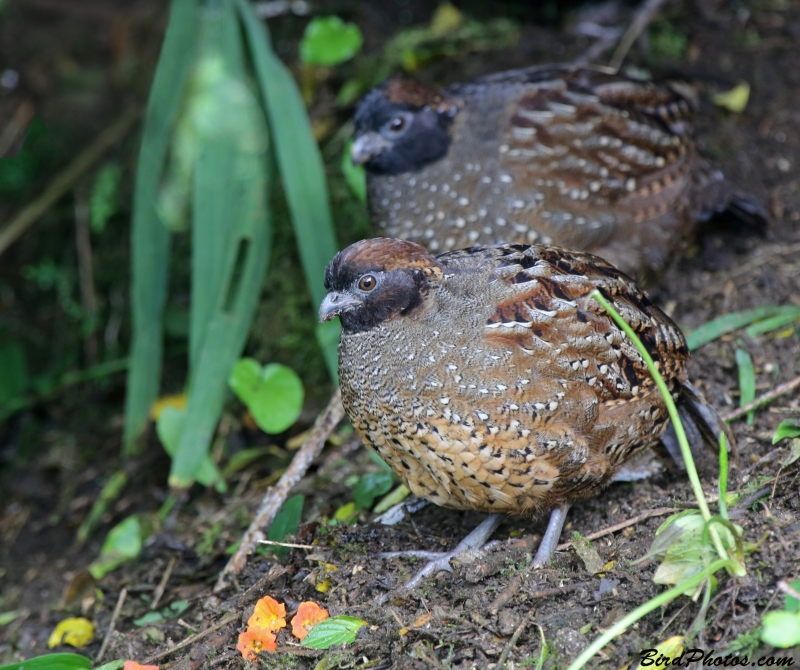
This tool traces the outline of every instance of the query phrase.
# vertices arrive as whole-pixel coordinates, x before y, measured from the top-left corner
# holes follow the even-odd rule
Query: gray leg
[[[565,503],[560,506],[553,509],[551,515],[546,531],[542,539],[532,565],[535,566],[541,566],[549,562],[558,544],[569,507],[570,505]]]
[[[400,556],[413,556],[431,559],[429,563],[406,584],[402,588],[406,590],[411,590],[419,586],[424,578],[440,571],[452,571],[450,560],[465,554],[471,554],[480,550],[495,530],[503,518],[503,514],[493,514],[488,517],[456,546],[452,551],[443,553],[419,551],[391,552],[381,553],[378,557],[389,558]]]

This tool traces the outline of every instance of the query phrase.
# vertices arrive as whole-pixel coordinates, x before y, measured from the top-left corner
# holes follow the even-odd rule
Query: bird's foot
[[[400,556],[411,556],[430,560],[411,580],[400,588],[405,591],[412,590],[418,587],[427,576],[433,575],[441,571],[452,571],[450,559],[458,558],[467,562],[481,555],[486,548],[486,542],[502,520],[503,514],[492,514],[487,518],[452,550],[448,552],[411,551],[391,552],[382,553],[377,556],[384,558],[392,558]]]

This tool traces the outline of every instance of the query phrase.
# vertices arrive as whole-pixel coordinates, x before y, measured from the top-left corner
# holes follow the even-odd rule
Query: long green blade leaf
[[[740,408],[755,400],[756,390],[756,381],[754,368],[752,359],[749,353],[745,349],[737,348],[735,354],[738,370],[740,393]],[[748,413],[747,420],[748,424],[752,424],[754,419],[754,410]]]
[[[203,13],[203,56],[198,77],[205,77],[196,98],[199,156],[194,175],[194,241],[201,254],[195,258],[193,296],[200,300],[201,316],[192,316],[193,357],[186,419],[170,475],[170,485],[183,488],[191,484],[205,459],[225,400],[229,375],[244,346],[257,304],[269,256],[271,235],[267,206],[268,180],[268,137],[264,114],[255,95],[246,84],[241,32],[232,2],[223,2],[218,11]],[[207,272],[217,272],[216,278],[202,277]],[[218,250],[207,249],[209,244],[218,245]],[[198,296],[197,290],[205,290],[208,295]]]
[[[792,306],[769,305],[754,309],[727,314],[714,319],[704,324],[688,335],[686,339],[690,350],[694,350],[726,334],[760,320],[775,316],[780,314],[794,312],[797,308]]]
[[[146,110],[143,134],[137,169],[133,209],[132,238],[132,277],[131,288],[133,332],[125,411],[124,452],[131,453],[134,442],[144,429],[150,407],[158,395],[162,354],[162,314],[166,296],[169,253],[169,234],[155,212],[159,180],[167,153],[169,137],[179,110],[185,85],[193,62],[198,11],[198,0],[172,0],[169,22]]]
[[[300,94],[289,72],[271,49],[269,36],[265,27],[254,14],[247,0],[236,0],[245,31],[256,74],[269,120],[281,177],[292,216],[294,228],[304,270],[314,304],[319,305],[326,294],[323,284],[324,270],[338,249],[335,236],[322,158],[312,132]],[[324,337],[319,337],[332,378],[336,378],[337,361],[335,341],[327,331]]]

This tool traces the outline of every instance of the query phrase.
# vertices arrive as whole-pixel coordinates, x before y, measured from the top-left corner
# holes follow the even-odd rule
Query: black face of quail
[[[451,139],[448,132],[455,108],[434,98],[414,100],[424,104],[417,105],[407,102],[394,102],[391,97],[391,88],[387,86],[369,93],[360,104],[354,118],[355,132],[351,155],[354,164],[364,164],[372,173],[393,175],[416,170],[443,157],[447,152]]]

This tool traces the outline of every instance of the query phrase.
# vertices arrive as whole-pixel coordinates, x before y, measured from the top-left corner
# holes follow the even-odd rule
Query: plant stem
[[[624,331],[642,356],[664,400],[678,440],[685,463],[688,476],[695,496],[704,521],[708,522],[712,515],[705,497],[692,456],[690,447],[677,408],[670,392],[651,356],[634,331],[611,304],[596,288],[590,294],[609,314],[617,325]],[[720,557],[728,562],[729,557],[716,529],[712,525],[709,529],[712,541]],[[733,572],[740,573],[741,569],[737,565]]]
[[[590,644],[572,663],[566,670],[581,670],[595,654],[613,639],[625,631],[628,627],[642,618],[652,611],[678,597],[688,590],[693,589],[714,573],[723,568],[734,569],[733,561],[725,558],[714,562],[699,573],[648,601],[614,624]]]

